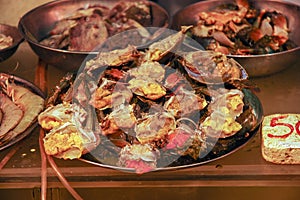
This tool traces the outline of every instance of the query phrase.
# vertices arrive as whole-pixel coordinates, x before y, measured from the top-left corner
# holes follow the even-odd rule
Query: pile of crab
[[[47,154],[66,159],[76,159],[89,152],[98,162],[117,167],[134,169],[139,174],[169,165],[180,157],[187,157],[196,160],[206,155],[219,138],[229,138],[242,131],[242,137],[247,137],[247,133],[255,128],[256,119],[251,106],[244,102],[243,88],[250,88],[254,86],[249,82],[247,74],[239,64],[221,53],[209,51],[181,51],[186,32],[191,27],[183,27],[182,31],[171,34],[162,39],[142,48],[130,45],[126,48],[104,51],[100,52],[97,57],[87,61],[84,68],[77,75],[69,74],[63,78],[53,94],[48,98],[46,110],[39,115],[39,123],[47,132],[43,142]]]
[[[289,39],[289,34],[288,21],[285,15],[276,11],[265,9],[257,9],[249,4],[248,0],[236,0],[235,3],[230,3],[219,6],[212,10],[205,12],[200,12],[198,15],[198,19],[197,23],[191,31],[191,35],[203,45],[208,50],[212,50],[224,53],[224,54],[241,55],[253,55],[273,53],[288,50],[296,47],[295,43]]]
[[[40,41],[41,44],[52,48],[74,51],[93,51],[97,46],[105,41],[109,37],[118,33],[131,29],[139,30],[134,35],[135,38],[139,37],[140,39],[149,37],[150,33],[144,27],[152,26],[151,25],[153,17],[151,11],[151,6],[148,1],[119,1],[112,9],[100,4],[78,9],[73,12],[68,16],[56,22],[53,29],[52,28],[48,35]]]

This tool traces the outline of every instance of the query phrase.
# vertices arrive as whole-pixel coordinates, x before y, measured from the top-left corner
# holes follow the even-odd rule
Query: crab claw
[[[214,39],[218,41],[220,43],[224,45],[229,47],[234,48],[234,42],[233,42],[228,38],[224,32],[219,31],[215,31],[212,35],[213,35]]]

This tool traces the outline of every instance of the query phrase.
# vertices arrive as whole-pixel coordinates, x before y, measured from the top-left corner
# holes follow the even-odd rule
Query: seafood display
[[[0,119],[0,147],[2,147],[13,141],[21,135],[31,126],[36,122],[38,115],[44,108],[44,100],[42,96],[38,94],[21,84],[16,81],[14,76],[11,76],[0,72],[0,111],[1,115]]]
[[[0,50],[7,48],[13,45],[13,38],[10,36],[8,36],[4,34],[0,33]]]
[[[80,71],[75,79],[75,74],[67,74],[46,101],[47,109],[39,115],[39,123],[47,133],[44,139],[44,146],[47,154],[64,159],[73,159],[80,158],[92,161],[116,168],[133,170],[137,173],[143,173],[161,168],[173,166],[180,166],[214,159],[231,151],[249,139],[255,132],[261,121],[262,113],[260,102],[250,90],[252,84],[244,84],[248,77],[243,75],[242,67],[222,54],[215,52],[198,51],[190,52],[182,52],[181,45],[190,27],[183,27],[181,31],[172,34],[143,48],[138,48],[132,45],[122,49],[100,52],[97,57],[87,61],[84,69]],[[218,81],[203,81],[199,76]]]
[[[75,51],[91,51],[100,45],[109,37],[118,33],[120,33],[130,29],[135,29],[137,30],[133,38],[126,38],[132,42],[149,38],[151,35],[149,31],[143,27],[151,26],[152,15],[150,3],[146,1],[119,1],[112,9],[100,4],[84,8],[80,8],[69,16],[58,21],[47,37],[40,41],[40,44],[53,48]]]
[[[281,13],[271,9],[257,9],[247,0],[236,0],[235,3],[229,3],[218,6],[211,10],[204,12],[199,12],[197,22],[189,33],[193,38],[201,43],[205,49],[221,52],[227,55],[254,55],[267,54],[284,51],[294,48],[297,46],[294,42],[290,40],[289,35],[290,32],[288,24],[288,20],[284,13]]]

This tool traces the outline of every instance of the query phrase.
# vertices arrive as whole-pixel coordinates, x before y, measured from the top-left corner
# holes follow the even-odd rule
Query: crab
[[[199,18],[197,24],[190,29],[191,36],[204,45],[205,49],[214,51],[221,52],[227,55],[231,54],[234,55],[251,55],[271,53],[287,50],[296,46],[289,38],[288,20],[284,14],[266,9],[255,9],[250,6],[247,0],[236,0],[235,4],[229,4],[219,6],[211,11],[203,12],[199,13]]]
[[[211,51],[195,51],[175,53],[184,41],[185,33],[191,27],[185,27],[181,32],[172,34],[161,40],[142,48],[133,46],[98,53],[98,56],[86,62],[86,66],[77,77],[75,81],[71,77],[63,79],[74,81],[74,83],[61,82],[62,88],[58,87],[53,97],[49,97],[51,105],[40,117],[42,120],[45,116],[57,120],[44,127],[50,135],[46,136],[47,144],[54,145],[55,150],[68,152],[67,156],[60,152],[53,154],[63,159],[70,155],[80,156],[89,151],[104,162],[106,156],[112,156],[108,164],[133,169],[138,173],[143,173],[154,170],[164,164],[169,165],[181,156],[197,160],[206,154],[208,142],[207,138],[216,137],[211,130],[226,128],[231,131],[222,133],[221,137],[226,138],[234,135],[244,127],[251,128],[255,120],[255,115],[251,114],[251,108],[244,104],[243,99],[242,87],[235,87],[248,78],[243,75],[243,68],[234,61],[227,58],[224,54]],[[70,141],[76,142],[76,147],[63,148],[55,147],[54,139],[57,139],[60,133],[64,134],[62,138],[71,136]],[[224,124],[212,125],[215,117]],[[50,110],[54,108],[58,109],[56,118]],[[66,114],[64,110],[73,117],[63,117],[57,114]],[[215,110],[219,110],[225,115],[221,116]],[[69,96],[71,90],[73,97],[71,102]],[[230,87],[222,90],[219,86]],[[82,142],[78,142],[78,138],[82,138]],[[60,95],[61,91],[67,95]],[[68,126],[61,125],[68,122]],[[41,119],[40,124],[45,124]]]

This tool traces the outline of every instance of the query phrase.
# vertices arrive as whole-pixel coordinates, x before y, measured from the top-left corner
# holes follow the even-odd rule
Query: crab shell
[[[128,145],[123,148],[122,149],[120,153],[119,160],[117,164],[118,166],[123,167],[134,169],[136,173],[140,174],[151,171],[155,169],[156,169],[157,164],[157,160],[159,157],[159,151],[154,150],[149,144],[134,144],[132,145]]]
[[[171,96],[169,100],[164,104],[164,108],[174,115],[177,119],[178,117],[187,115],[195,111],[200,110],[207,106],[207,101],[203,98],[191,91],[183,89],[181,89],[173,96]]]
[[[212,114],[206,118],[203,123],[200,124],[200,129],[207,135],[211,137],[227,138],[235,134],[242,129],[242,125],[235,120],[243,111],[244,104],[243,100],[244,94],[240,90],[234,89],[227,91],[225,88],[218,97],[214,97],[213,102],[209,105],[209,109]]]
[[[166,95],[166,89],[159,83],[151,79],[139,79],[135,78],[133,79],[132,79],[128,82],[129,84],[128,88],[132,90],[131,91],[137,95],[146,97],[147,98],[151,100],[156,100]]]
[[[128,88],[121,84],[116,83],[118,82],[107,80],[109,79],[103,79],[102,83],[96,90],[92,95],[92,97],[89,103],[99,110],[104,110],[108,108],[112,108],[114,106],[118,106],[124,103],[128,103],[131,99],[132,97],[132,93]]]
[[[124,104],[115,109],[107,116],[106,116],[100,124],[102,130],[102,134],[105,135],[109,135],[125,131],[126,133],[126,130],[132,128],[136,123],[136,118],[133,112],[133,106],[131,105],[126,105]]]
[[[78,130],[75,124],[70,122],[66,122],[61,126],[54,128],[48,133],[46,135],[44,138],[44,145],[45,151],[48,155],[52,155],[58,158],[69,159],[76,159],[81,157],[81,155],[86,153],[95,148],[99,143],[99,138],[96,142],[91,142],[86,136],[79,131]]]
[[[164,79],[165,74],[165,70],[161,65],[160,63],[153,61],[147,61],[145,62],[144,62],[139,66],[130,70],[129,73],[131,76],[142,79],[151,79],[160,82]]]
[[[40,113],[38,117],[38,121],[42,128],[49,131],[50,130],[56,127],[60,126],[64,123],[69,121],[69,123],[72,119],[73,112],[71,104],[64,102],[66,103],[56,104],[58,105],[48,107],[48,108],[41,113]]]
[[[145,144],[157,139],[160,139],[167,135],[168,133],[176,128],[176,123],[175,119],[173,115],[167,112],[158,112],[152,115],[148,115],[144,117],[139,121],[137,123],[135,127],[136,136],[138,140],[141,144]]]
[[[201,83],[208,84],[218,84],[235,80],[243,80],[248,78],[248,75],[245,69],[238,63],[235,60],[227,58],[226,55],[219,52],[207,51],[203,51],[192,51],[185,54],[182,57],[179,61],[186,71],[189,77]]]

